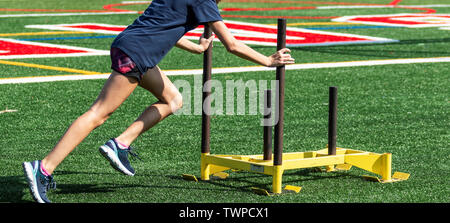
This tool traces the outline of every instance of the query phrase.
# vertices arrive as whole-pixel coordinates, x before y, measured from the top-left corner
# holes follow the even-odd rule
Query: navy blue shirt
[[[160,61],[177,42],[183,36],[189,31],[196,28],[199,25],[209,22],[222,20],[215,0],[153,0],[144,13],[122,32],[116,37],[111,46],[120,49],[128,55],[136,64],[142,75],[149,69],[157,65]]]

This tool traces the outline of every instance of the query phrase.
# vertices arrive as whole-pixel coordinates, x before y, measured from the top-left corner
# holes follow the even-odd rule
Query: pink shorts
[[[142,78],[142,74],[139,70],[136,65],[128,55],[118,48],[111,48],[110,53],[112,65],[111,64],[111,69],[112,69],[126,76],[133,77],[137,79],[140,82]]]

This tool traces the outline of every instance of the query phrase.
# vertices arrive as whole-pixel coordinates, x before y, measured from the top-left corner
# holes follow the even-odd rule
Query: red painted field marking
[[[87,56],[100,55],[109,55],[109,51],[98,50],[85,48],[60,45],[34,42],[13,40],[14,39],[0,39],[0,59],[11,59],[34,58],[59,57]]]
[[[144,4],[148,5],[150,3],[135,2],[133,3],[124,3],[110,4],[103,6],[103,8],[109,11],[123,12],[130,11],[132,10],[118,9],[114,7],[120,6],[135,5]]]
[[[71,25],[63,26],[69,28],[73,28],[77,29],[78,28],[86,30],[103,30],[108,31],[119,32],[123,31],[126,26],[109,26],[93,24],[92,25],[88,24],[85,24],[81,25]]]
[[[425,14],[429,14],[436,13],[436,10],[435,9],[427,8],[417,7],[403,6],[399,6],[395,5],[395,8],[403,8],[408,9],[419,10],[424,11],[426,11],[421,13]]]
[[[346,44],[363,43],[386,42],[391,42],[395,40],[365,36],[337,33],[295,28],[287,28],[287,45],[292,46],[304,46],[327,45]],[[273,26],[260,24],[231,21],[224,21],[226,26],[228,27],[233,34],[235,38],[248,44],[276,46],[277,38],[277,28]],[[119,26],[104,24],[85,23],[83,24],[71,24],[49,25],[28,25],[27,28],[37,28],[53,30],[78,31],[85,31],[99,33],[117,34],[124,30],[127,26]],[[191,39],[197,39],[203,34],[203,26],[199,26],[198,28],[185,34],[185,37]],[[216,37],[215,41],[219,41]]]
[[[292,19],[306,19],[313,20],[330,19],[337,18],[337,16],[267,16],[249,15],[220,15],[224,18],[245,18],[264,19],[275,19],[279,18]]]
[[[23,42],[13,42],[6,40],[1,40],[0,38],[0,49],[2,49],[0,53],[0,56],[21,55],[44,54],[59,54],[78,53],[82,53],[87,51],[78,50],[74,50],[55,47],[44,46],[34,45],[30,45]]]
[[[413,28],[430,27],[435,27],[450,26],[450,14],[392,14],[390,15],[375,15],[353,16],[346,16],[334,19],[332,21],[339,22],[360,23],[373,25],[396,26]]]
[[[305,1],[271,0],[224,0],[224,2],[241,2],[250,3],[248,2],[261,3],[286,4],[311,4],[320,5],[365,6],[393,6],[396,8],[401,8],[425,11],[423,13],[431,14],[437,12],[434,9],[417,7],[401,6],[397,6],[402,0],[395,0],[389,3],[389,5],[360,3],[340,2]],[[140,5],[144,4],[147,5],[151,3],[151,1],[145,1],[141,2],[127,2],[105,5],[103,6],[104,10],[77,10],[55,9],[14,9],[0,8],[0,11],[17,11],[40,12],[68,12],[77,13],[75,12],[84,13],[105,13],[110,12],[125,13],[129,12],[142,14],[144,12],[117,8],[117,7],[131,5]],[[238,15],[230,14],[228,15],[222,15],[223,18],[242,18],[265,19],[274,19],[278,18],[295,19],[312,19],[310,20],[319,19],[330,19],[337,18],[337,16],[285,16],[281,15],[277,16],[245,15]],[[297,10],[316,9],[319,7],[311,6],[295,7],[279,7],[257,8],[225,8],[221,10],[225,12],[242,11],[270,11],[293,10]]]
[[[403,0],[395,0],[390,3],[388,4],[391,5],[397,5]]]

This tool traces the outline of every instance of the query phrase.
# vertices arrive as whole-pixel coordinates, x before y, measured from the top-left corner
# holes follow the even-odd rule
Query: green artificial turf
[[[337,145],[341,147],[380,153],[391,152],[393,172],[398,171],[411,173],[409,181],[387,184],[381,184],[365,181],[360,177],[368,172],[354,168],[347,172],[325,173],[305,169],[285,171],[282,183],[303,187],[300,193],[266,197],[253,194],[249,188],[255,186],[271,190],[272,177],[254,173],[230,172],[229,179],[195,183],[182,180],[183,173],[200,175],[201,115],[173,115],[144,134],[134,143],[143,161],[131,160],[137,172],[134,177],[124,176],[116,172],[98,152],[98,147],[112,137],[118,136],[149,105],[157,100],[143,89],[138,88],[105,124],[93,131],[63,162],[54,173],[58,190],[49,192],[49,198],[55,203],[89,202],[178,203],[190,202],[219,203],[268,203],[379,202],[448,203],[450,195],[448,188],[450,165],[449,140],[450,80],[448,63],[413,64],[295,70],[288,70],[286,76],[284,152],[314,151],[325,148],[327,141],[328,101],[328,86],[335,86],[339,88]],[[0,114],[0,202],[32,202],[21,166],[21,162],[42,159],[52,148],[70,124],[93,103],[106,80],[85,80],[41,83],[0,85],[0,110],[12,109],[18,112]],[[292,54],[298,64],[311,63],[411,58],[449,57],[450,31],[436,28],[381,28],[323,30],[400,40],[393,43],[291,48]],[[261,115],[212,115],[211,153],[216,154],[262,154],[262,138]],[[25,29],[25,25],[93,22],[120,25],[129,25],[138,15],[97,15],[88,16],[0,18],[1,33],[43,32],[39,29]],[[111,71],[109,56],[17,59],[13,61],[107,73]],[[35,1],[21,0],[17,1],[0,1],[0,8],[103,10],[104,5],[121,1],[61,1],[49,0]],[[254,15],[326,16],[381,14],[419,12],[407,9],[338,9],[321,11],[315,10],[235,13]],[[179,49],[173,49],[159,65],[164,70],[202,68],[202,55],[193,55]],[[64,75],[69,73],[0,64],[0,78]],[[228,53],[220,43],[214,42],[213,67],[239,67],[255,65]],[[230,74],[220,74],[212,76],[224,86],[227,80],[257,81],[274,79],[274,72],[249,72]],[[46,40],[41,42],[108,50],[113,38],[75,40]],[[309,6],[317,4],[277,4],[224,2],[219,7],[270,7]],[[21,36],[5,37],[14,39],[64,37],[100,36],[104,34],[69,34],[65,35]],[[226,18],[238,21],[272,24],[277,22],[273,19]],[[187,81],[194,87],[194,76],[170,76],[171,81]],[[346,0],[341,2],[384,4],[391,2],[383,0]],[[267,56],[276,51],[275,47],[251,46]],[[312,20],[295,19],[287,22],[330,22],[330,19]],[[145,5],[121,6],[120,9],[145,10]],[[425,4],[418,0],[402,1],[404,5]],[[438,13],[450,13],[450,7],[435,8]],[[432,0],[426,4],[450,4],[448,1]],[[39,12],[2,12],[2,14],[35,13]],[[301,28],[327,27],[300,25]],[[340,27],[348,25],[326,25],[332,27]],[[191,94],[191,102],[197,99]]]
[[[364,181],[360,176],[366,172],[354,168],[346,173],[316,173],[308,170],[286,171],[282,182],[304,187],[300,194],[269,197],[256,196],[250,192],[250,187],[257,186],[271,189],[271,177],[250,173],[232,173],[228,180],[195,183],[182,180],[181,174],[186,173],[199,175],[200,116],[179,115],[170,117],[142,136],[134,143],[144,161],[132,161],[138,173],[133,177],[123,176],[115,172],[99,154],[96,148],[109,138],[119,135],[146,106],[156,100],[143,90],[139,89],[125,102],[105,124],[94,131],[60,166],[55,173],[59,188],[49,195],[55,202],[448,202],[448,192],[445,185],[448,181],[449,155],[446,146],[448,142],[448,82],[442,74],[448,71],[448,65],[442,64],[403,65],[297,71],[287,72],[285,123],[285,152],[317,150],[323,148],[327,142],[327,86],[339,86],[338,146],[381,153],[393,152],[393,170],[411,173],[409,181],[390,184],[380,184]],[[0,85],[2,107],[19,110],[15,113],[5,113],[0,116],[2,124],[2,141],[1,160],[3,168],[1,182],[8,187],[2,187],[2,201],[18,202],[31,200],[22,175],[21,162],[42,158],[52,147],[70,123],[87,109],[102,85],[103,80],[15,85]],[[261,152],[262,134],[258,116],[227,116],[212,117],[212,152],[219,154],[257,154]],[[273,76],[273,72],[247,73],[243,81],[259,78],[270,80]],[[216,80],[225,81],[227,76],[236,79],[243,78],[242,74],[217,75]],[[177,77],[172,80],[184,79],[193,83],[193,77]]]

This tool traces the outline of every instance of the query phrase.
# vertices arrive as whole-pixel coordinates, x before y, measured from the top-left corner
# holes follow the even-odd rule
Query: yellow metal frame
[[[409,174],[397,172],[391,177],[391,165],[392,153],[385,153],[381,154],[357,150],[341,148],[336,148],[336,155],[328,155],[328,148],[322,150],[306,152],[283,153],[282,159],[283,161],[282,165],[273,165],[273,161],[269,161],[263,160],[263,155],[213,155],[206,153],[201,153],[201,180],[209,180],[210,176],[230,169],[234,169],[270,175],[273,177],[272,188],[272,193],[277,194],[282,193],[282,175],[285,170],[318,167],[326,167],[326,171],[333,171],[337,169],[342,169],[347,170],[354,166],[375,174],[380,175],[381,179],[375,177],[365,176],[369,179],[384,183],[405,180],[409,177]]]

